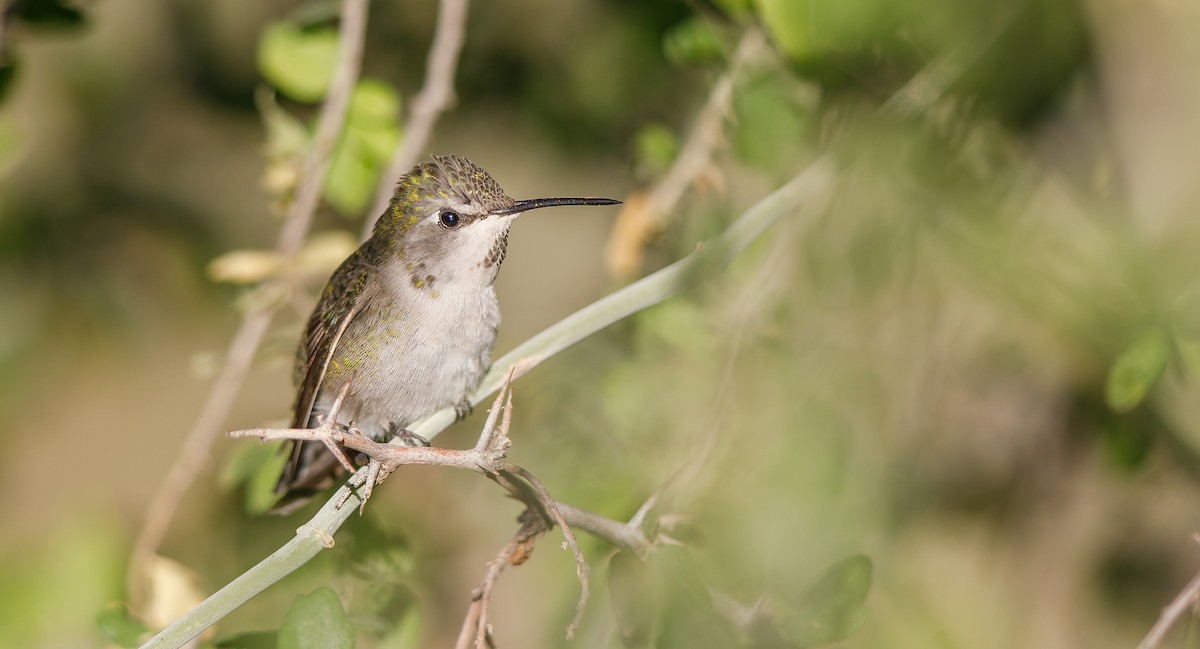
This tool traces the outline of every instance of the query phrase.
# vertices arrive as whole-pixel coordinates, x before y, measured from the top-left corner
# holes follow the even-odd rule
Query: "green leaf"
[[[285,617],[278,636],[278,649],[352,649],[355,644],[355,627],[348,619],[338,597],[330,588],[322,587],[307,595],[300,595],[295,598]]]
[[[299,101],[315,103],[324,97],[331,81],[337,57],[338,37],[336,30],[326,27],[303,29],[289,23],[276,22],[267,26],[260,41],[257,58],[259,70],[266,80],[287,96]]]
[[[784,620],[789,629],[791,637],[803,646],[822,645],[840,641],[848,637],[860,628],[865,619],[865,603],[872,581],[873,564],[870,558],[863,555],[856,555],[834,563],[824,573],[806,592],[795,614]]]
[[[811,43],[803,27],[806,21],[806,8],[803,3],[786,0],[756,0],[756,5],[761,19],[776,44],[786,53],[794,57],[806,55],[811,51]]]
[[[810,112],[799,104],[792,93],[784,74],[766,73],[751,79],[736,91],[732,102],[737,119],[733,137],[736,152],[741,159],[751,165],[766,169],[778,169],[784,167],[797,152],[802,150],[810,119]]]
[[[647,124],[637,131],[634,139],[635,157],[635,164],[639,173],[648,176],[657,176],[665,173],[678,154],[679,142],[677,134],[672,130],[660,124]]]
[[[397,122],[400,111],[400,97],[397,91],[384,81],[372,79],[361,79],[353,91],[348,109],[348,121],[361,128],[369,124],[378,124],[388,127],[394,126]]]
[[[275,487],[287,458],[280,448],[280,444],[252,444],[246,443],[226,461],[219,478],[219,483],[227,489],[242,487],[244,491],[244,506],[248,513],[264,513],[273,507],[278,498],[275,492]]]
[[[113,643],[121,647],[131,648],[139,646],[149,632],[148,627],[139,620],[133,618],[129,612],[122,607],[113,606],[103,610],[97,615],[96,624],[100,631]]]
[[[665,34],[663,43],[665,58],[678,65],[698,65],[722,61],[724,53],[724,46],[718,30],[708,21],[697,17],[692,17],[673,27]]]
[[[347,119],[339,143],[335,148],[325,182],[325,197],[338,211],[350,216],[361,215],[379,182],[379,175],[390,158],[400,139],[400,98],[394,89],[381,81],[366,79],[358,83],[352,96]]]
[[[1101,426],[1101,435],[1110,461],[1118,468],[1131,471],[1139,467],[1148,455],[1155,438],[1140,422],[1130,421],[1126,417],[1109,414]]]
[[[375,188],[378,169],[371,161],[371,156],[359,138],[346,132],[335,149],[324,184],[325,198],[342,213],[349,216],[358,215],[365,209]]]
[[[761,19],[774,41],[792,60],[803,63],[813,61],[832,52],[863,49],[889,35],[897,27],[895,16],[899,6],[886,0],[840,0],[833,2],[818,0],[754,0]]]
[[[1153,328],[1143,333],[1119,355],[1109,370],[1105,394],[1106,401],[1112,410],[1119,413],[1128,412],[1140,404],[1163,373],[1171,353],[1171,340],[1165,332],[1158,328]]]

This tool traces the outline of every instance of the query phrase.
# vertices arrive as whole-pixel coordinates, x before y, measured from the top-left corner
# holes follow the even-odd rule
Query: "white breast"
[[[350,391],[338,420],[343,423],[353,422],[362,432],[379,438],[391,423],[401,428],[431,413],[462,401],[478,384],[489,365],[500,314],[493,287],[472,282],[431,286],[417,286],[399,268],[395,277],[385,277],[364,311],[356,316],[339,343],[332,362],[343,363],[338,372],[331,372],[318,394],[317,411],[326,412],[346,376],[353,376]]]

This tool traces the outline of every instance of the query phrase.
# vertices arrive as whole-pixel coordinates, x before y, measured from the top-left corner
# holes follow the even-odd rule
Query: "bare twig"
[[[155,492],[143,524],[135,541],[130,561],[128,586],[131,608],[135,611],[142,610],[147,594],[149,568],[170,525],[177,507],[198,473],[220,424],[225,418],[244,380],[252,359],[265,334],[271,319],[270,312],[260,311],[248,314],[235,334],[226,355],[224,364],[179,454],[167,472],[163,482]]]
[[[299,249],[309,228],[319,200],[331,154],[343,125],[352,92],[358,78],[365,38],[368,0],[342,0],[338,58],[327,96],[320,113],[313,138],[302,172],[302,179],[279,236],[277,248],[287,256]]]
[[[426,61],[425,84],[412,101],[410,116],[405,124],[401,142],[381,176],[381,182],[365,222],[362,234],[363,239],[369,237],[376,221],[387,207],[393,192],[393,182],[414,164],[427,143],[435,124],[441,113],[450,108],[454,101],[453,83],[458,60],[464,38],[468,0],[441,0],[435,32]]]
[[[240,438],[254,437],[265,441],[275,440],[320,441],[328,444],[339,445],[364,454],[385,466],[385,475],[395,467],[409,464],[443,466],[469,470],[492,478],[509,471],[514,465],[503,460],[511,443],[508,433],[511,417],[510,373],[501,385],[477,443],[473,448],[464,450],[439,448],[430,446],[408,446],[377,442],[351,427],[336,426],[311,428],[258,428],[235,430],[228,433],[229,437]],[[343,386],[333,405],[338,408],[349,387],[348,380]],[[524,499],[524,494],[514,490],[514,495]],[[503,413],[503,419],[498,426],[497,421]]]
[[[319,441],[344,458],[339,445],[364,453],[375,463],[382,465],[382,471],[368,471],[364,476],[367,491],[373,487],[374,476],[386,477],[398,466],[408,464],[444,466],[471,470],[491,478],[523,502],[544,521],[547,517],[560,528],[576,560],[576,570],[581,589],[575,617],[567,629],[567,638],[571,639],[580,622],[589,597],[589,567],[575,536],[544,484],[528,470],[504,459],[511,442],[509,435],[512,411],[512,396],[510,384],[513,374],[510,370],[496,397],[478,441],[473,448],[465,450],[402,446],[377,442],[353,429],[324,424],[316,428],[294,429],[248,429],[229,432],[231,437],[255,437],[265,440],[281,439]],[[487,594],[499,570],[484,580],[484,594],[475,599],[482,602],[478,617],[477,646],[483,646],[487,621]],[[549,527],[544,522],[535,534],[531,523],[526,522],[514,539],[524,544]],[[332,422],[350,385],[346,382],[325,421]],[[532,494],[511,477],[518,476],[533,489]]]
[[[549,529],[545,518],[527,508],[520,517],[521,527],[488,565],[482,582],[472,593],[472,601],[469,607],[456,643],[456,649],[468,649],[473,645],[478,649],[494,646],[491,640],[491,627],[489,617],[490,600],[493,588],[500,574],[509,565],[517,566],[525,562],[532,551],[532,541]]]
[[[581,622],[590,594],[589,577],[590,569],[584,557],[571,528],[558,508],[556,502],[542,483],[524,468],[514,465],[509,465],[508,471],[517,474],[533,486],[540,496],[542,505],[561,529],[567,544],[574,554],[577,576],[580,583],[581,591],[576,608],[576,615],[568,626],[566,636],[568,640],[573,639],[575,631]]]
[[[169,528],[175,511],[206,460],[208,451],[241,388],[252,360],[271,322],[273,311],[266,309],[247,312],[226,353],[224,365],[187,437],[179,454],[167,473],[163,483],[156,491],[134,545],[129,567],[128,586],[131,606],[136,612],[144,603],[149,566]],[[277,250],[286,256],[298,250],[308,229],[319,198],[329,157],[345,117],[352,88],[358,75],[365,31],[368,0],[343,0],[342,5],[338,59],[327,98],[322,108],[313,142],[302,171],[302,179],[277,241]]]
[[[729,112],[735,81],[755,54],[763,49],[764,41],[760,32],[751,29],[742,37],[727,70],[716,82],[695,121],[678,155],[665,175],[638,201],[628,201],[617,220],[607,245],[605,255],[610,271],[619,276],[629,276],[641,266],[641,250],[647,240],[662,229],[677,207],[688,187],[694,183],[712,163],[714,155],[724,141],[724,121]]]
[[[606,541],[615,546],[632,552],[641,558],[645,558],[653,548],[653,542],[640,527],[632,522],[622,522],[596,514],[562,502],[557,502],[556,506],[566,520],[573,528],[582,530]]]
[[[1159,618],[1141,642],[1137,645],[1137,649],[1156,649],[1167,633],[1179,619],[1190,609],[1200,603],[1200,573],[1197,573],[1183,589],[1162,612]]]

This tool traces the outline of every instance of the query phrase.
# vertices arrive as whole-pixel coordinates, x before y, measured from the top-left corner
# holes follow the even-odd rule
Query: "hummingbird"
[[[404,428],[433,412],[452,406],[460,419],[471,412],[469,397],[488,369],[501,315],[493,284],[506,254],[509,230],[517,216],[534,209],[572,205],[614,205],[621,201],[604,198],[540,198],[517,201],[511,198],[487,172],[464,157],[448,154],[420,163],[399,179],[386,212],[378,219],[371,236],[334,271],[309,319],[298,348],[293,378],[298,390],[291,427],[312,429],[323,423],[340,391],[346,394],[334,424],[353,428],[379,442],[398,436],[410,444],[428,444]],[[275,493],[282,498],[273,511],[286,514],[335,482],[346,469],[320,441],[293,441]]]

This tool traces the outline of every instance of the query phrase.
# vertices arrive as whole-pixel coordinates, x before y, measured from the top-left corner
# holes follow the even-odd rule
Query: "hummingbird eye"
[[[451,211],[445,211],[440,214],[439,222],[442,227],[449,229],[454,229],[460,226],[462,220],[458,213]]]

